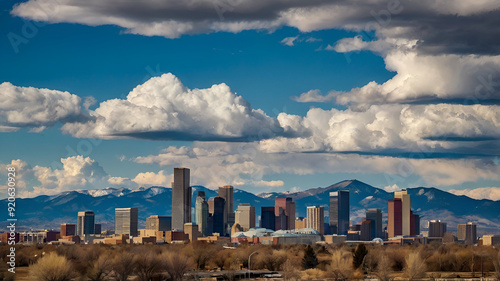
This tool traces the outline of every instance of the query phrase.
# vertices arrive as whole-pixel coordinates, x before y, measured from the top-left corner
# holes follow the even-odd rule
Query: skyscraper
[[[94,234],[101,234],[102,230],[101,232],[101,224],[94,224]]]
[[[365,219],[366,220],[363,220],[360,226],[360,240],[363,241],[369,241],[373,239],[372,236],[372,225],[373,221]]]
[[[275,227],[275,207],[261,207],[261,218],[260,227],[272,230],[276,230]]]
[[[320,232],[321,235],[324,235],[324,208],[322,207],[311,206],[307,207],[307,221],[306,219],[307,228],[311,228],[316,230]]]
[[[209,202],[209,206],[214,208],[209,208],[209,210],[211,218],[212,225],[211,229],[213,233],[219,233],[221,237],[222,236],[226,236],[226,232],[224,223],[225,211],[225,199],[219,196],[211,198],[210,198]]]
[[[366,212],[366,220],[371,222],[370,223],[370,236],[371,240],[375,238],[384,238],[384,236],[382,232],[382,213],[380,209],[368,209]]]
[[[195,219],[197,226],[198,224],[198,229],[203,236],[208,235],[210,235],[206,233],[207,228],[209,211],[208,209],[208,205],[206,201],[205,192],[203,191],[198,191],[195,204]]]
[[[174,168],[174,180],[172,184],[172,229],[177,230],[183,230],[185,223],[191,222],[191,198],[190,175],[190,170],[187,168]]]
[[[413,221],[414,231],[412,234],[413,235],[420,235],[420,216],[418,214],[414,214],[412,211],[412,217]]]
[[[388,225],[387,230],[389,239],[390,238],[402,235],[402,200],[399,198],[393,198],[388,201]]]
[[[138,208],[115,208],[115,234],[127,234],[134,237],[138,236]]]
[[[350,206],[349,191],[339,191],[335,192],[330,192],[330,232],[333,234],[343,235],[347,235],[349,229],[350,211]]]
[[[230,232],[230,228],[231,228],[235,221],[234,206],[234,190],[233,186],[226,185],[228,186],[225,186],[219,187],[218,193],[219,197],[223,198],[225,201],[224,214],[225,212],[224,219],[224,225],[226,232]]]
[[[474,245],[477,241],[476,225],[471,222],[466,223],[468,224],[458,224],[458,228],[457,239],[469,245]]]
[[[170,216],[165,216],[153,215],[155,216],[151,216],[146,219],[146,229],[150,230],[161,231],[169,231],[171,230],[172,220]]]
[[[235,213],[235,223],[239,224],[242,227],[243,231],[247,231],[251,228],[255,228],[255,207],[249,205],[251,204],[247,203],[241,203],[238,207]]]
[[[77,229],[77,235],[79,236],[83,236],[89,234],[94,234],[95,232],[95,217],[94,212],[90,211],[87,211],[83,212],[78,212]]]
[[[397,198],[401,199],[402,203],[402,235],[406,236],[407,235],[412,235],[411,230],[411,201],[409,193],[408,195],[406,189],[401,190],[394,193],[394,198]]]
[[[428,233],[428,237],[443,237],[446,232],[447,224],[438,220],[430,220],[428,226],[429,231]]]
[[[282,229],[284,230],[295,229],[295,204],[292,200],[292,198],[275,198],[275,211],[276,221],[275,226],[276,230]],[[283,211],[280,211],[280,207],[281,209]]]

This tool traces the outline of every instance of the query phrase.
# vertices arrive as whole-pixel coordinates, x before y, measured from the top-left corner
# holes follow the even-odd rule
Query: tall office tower
[[[350,211],[350,206],[349,191],[338,191],[336,192],[330,192],[330,210],[329,208],[330,216],[330,232],[333,234],[343,235],[347,235],[349,229]]]
[[[115,234],[127,234],[133,237],[138,237],[138,208],[115,208]]]
[[[414,233],[411,235],[420,235],[420,216],[417,214],[411,214],[413,215],[414,229]]]
[[[95,224],[94,227],[94,234],[101,234],[102,230],[101,232],[101,224]]]
[[[428,226],[429,231],[428,232],[428,237],[443,237],[446,231],[446,223],[442,222],[439,220],[430,220]]]
[[[384,238],[384,235],[382,231],[382,213],[380,209],[368,209],[366,212],[366,221],[370,221],[370,225],[371,229],[370,230],[370,240],[372,240],[375,238]]]
[[[235,221],[234,206],[234,198],[233,196],[234,190],[233,186],[229,186],[225,186],[219,187],[218,193],[219,197],[221,197],[226,200],[225,201],[225,207],[224,214],[225,212],[224,221],[226,233],[230,233],[230,230]]]
[[[251,228],[255,228],[255,207],[249,205],[251,204],[247,203],[241,203],[238,207],[235,213],[235,223],[240,225],[242,227],[243,231],[247,231]]]
[[[394,193],[394,198],[398,198],[401,199],[402,203],[402,235],[411,235],[411,201],[409,193],[408,195],[406,189],[402,190]]]
[[[373,239],[372,236],[372,225],[373,221],[365,219],[366,220],[363,220],[360,226],[360,240],[363,241],[369,241]]]
[[[208,230],[207,229],[209,210],[208,209],[208,204],[206,201],[205,192],[203,191],[198,191],[198,194],[196,198],[195,207],[195,220],[199,230],[202,236],[204,236],[208,234],[204,231]]]
[[[87,234],[94,234],[95,232],[95,217],[94,212],[90,211],[87,211],[83,212],[78,212],[77,229],[77,235],[79,236],[83,236]]]
[[[260,227],[263,228],[272,230],[276,230],[275,225],[275,207],[261,207],[261,218]]]
[[[65,236],[75,236],[76,234],[76,225],[74,224],[61,224],[60,236],[62,237]]]
[[[402,235],[402,200],[399,198],[393,198],[388,201],[388,225],[387,229],[389,238]]]
[[[307,223],[307,228],[311,228],[316,230],[320,232],[321,235],[324,235],[324,208],[322,207],[310,206],[308,207],[307,208],[307,218],[306,225]]]
[[[174,168],[174,180],[172,184],[172,229],[183,231],[185,223],[191,222],[191,198],[190,175],[190,170],[187,168]]]
[[[221,237],[226,235],[226,234],[224,222],[225,212],[225,199],[219,196],[216,197],[210,198],[209,202],[209,206],[213,206],[212,207],[209,211],[211,216],[211,229],[213,233],[219,233]]]
[[[476,244],[477,240],[476,225],[471,222],[466,223],[468,224],[458,224],[458,228],[457,239],[460,241],[464,241],[467,245],[472,245]]]
[[[290,209],[288,216],[288,229],[295,229],[296,207],[295,202],[292,201],[289,203]]]
[[[295,204],[292,200],[292,198],[275,198],[275,215],[277,218],[277,222],[280,222],[275,225],[277,230],[281,229],[286,230],[295,228]],[[281,207],[282,211],[279,211]],[[285,217],[282,223],[283,217]]]
[[[169,216],[164,216],[155,215],[148,217],[146,220],[146,229],[150,230],[161,231],[169,231],[171,230],[172,222],[172,218]]]
[[[286,230],[287,228],[287,224],[288,218],[285,213],[285,211],[283,208],[279,207],[275,207],[275,229],[278,230]]]

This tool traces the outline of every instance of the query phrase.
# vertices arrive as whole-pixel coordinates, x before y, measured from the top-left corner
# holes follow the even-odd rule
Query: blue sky
[[[475,54],[473,43],[467,52],[458,53],[451,48],[454,40],[432,43],[443,48],[429,51],[427,45],[414,43],[414,39],[389,34],[391,29],[383,24],[362,32],[350,26],[355,22],[366,28],[359,15],[326,25],[314,26],[314,15],[310,16],[312,23],[277,24],[263,15],[259,27],[227,32],[232,22],[267,14],[265,5],[252,16],[240,6],[233,7],[225,19],[211,16],[206,7],[174,20],[180,23],[193,24],[194,29],[178,34],[164,33],[171,28],[167,24],[153,31],[135,26],[138,15],[124,5],[122,10],[109,13],[121,19],[120,24],[101,22],[98,17],[88,20],[85,14],[76,14],[73,19],[65,16],[65,1],[58,2],[59,7],[45,15],[49,20],[39,21],[36,2],[28,1],[13,9],[17,1],[3,1],[1,5],[0,82],[10,82],[0,93],[6,100],[32,86],[37,96],[40,88],[69,93],[81,98],[75,115],[97,118],[100,104],[114,99],[123,100],[137,86],[146,83],[157,90],[156,95],[171,102],[151,78],[157,77],[173,87],[177,84],[160,75],[171,73],[188,89],[207,89],[222,82],[229,85],[232,97],[237,95],[247,102],[249,110],[261,109],[267,117],[255,112],[255,119],[271,123],[279,132],[269,138],[251,142],[229,142],[220,133],[226,126],[223,121],[208,118],[204,112],[194,113],[196,120],[216,122],[197,126],[182,119],[178,128],[156,127],[156,116],[131,116],[154,133],[168,134],[168,140],[152,137],[138,139],[127,129],[116,123],[110,128],[114,133],[127,135],[118,139],[101,134],[99,121],[83,126],[76,121],[57,117],[49,122],[40,120],[11,122],[15,111],[24,111],[23,107],[9,111],[8,104],[0,108],[0,125],[7,128],[0,136],[0,161],[4,166],[14,162],[27,169],[22,184],[26,196],[54,193],[70,189],[169,184],[172,167],[180,165],[188,166],[194,170],[193,184],[202,184],[214,189],[218,185],[231,184],[252,192],[297,190],[332,184],[342,180],[355,178],[388,190],[423,185],[457,190],[483,188],[496,193],[500,183],[497,165],[499,128],[496,92],[473,96],[481,108],[461,107],[447,100],[465,98],[483,84],[473,85],[470,77],[483,77],[496,81],[498,73],[497,54],[494,49]],[[252,145],[255,154],[235,163],[219,155],[205,159],[197,151],[222,149],[224,157],[238,157],[244,145]],[[212,125],[220,129],[212,132],[220,142],[204,142],[202,132],[187,140],[169,136],[196,132]],[[463,84],[453,88],[450,81],[432,88],[433,82],[424,76],[434,72],[443,79],[463,79]],[[259,127],[259,122],[242,125],[243,130],[227,134],[253,139],[252,131]],[[224,178],[207,177],[222,163],[230,163],[225,169],[236,172]],[[442,74],[455,67],[447,60],[451,55],[464,70],[455,76]],[[492,61],[485,71],[475,69],[482,63],[469,58],[470,53]],[[457,128],[429,131],[429,127],[437,127],[441,113],[445,124],[459,124]],[[205,14],[204,24],[211,26],[229,25],[216,30],[197,24],[196,13]],[[89,5],[87,13],[102,15],[110,11]],[[97,101],[86,110],[83,104],[86,97],[92,97]],[[416,21],[408,6],[400,16]],[[308,118],[314,112],[325,115],[324,119]],[[187,159],[175,158],[182,153],[197,155]],[[21,36],[23,43],[13,47],[12,40]],[[476,175],[469,178],[455,176],[453,170],[457,173]],[[25,115],[23,120],[36,119],[33,112]],[[168,147],[187,150],[164,153]],[[297,37],[293,44],[287,45],[285,39]],[[411,112],[413,121],[403,120]],[[407,153],[414,153],[414,159],[407,159]],[[394,20],[391,24],[397,27],[401,22]],[[76,133],[74,128],[82,129],[85,133]],[[65,165],[60,159],[71,159]],[[489,141],[477,141],[485,136]],[[429,141],[435,137],[444,141]],[[434,164],[437,171],[428,170]],[[471,12],[464,8],[464,16]],[[43,130],[32,130],[45,125]]]

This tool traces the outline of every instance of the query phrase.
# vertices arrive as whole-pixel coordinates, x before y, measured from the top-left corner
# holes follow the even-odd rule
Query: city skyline
[[[0,107],[0,198],[5,198],[6,165],[18,167],[17,197],[31,197],[81,189],[130,188],[171,185],[173,167],[191,167],[192,184],[215,188],[227,185],[254,193],[307,190],[354,177],[390,191],[422,186],[434,187],[475,198],[500,199],[500,115],[499,104],[500,58],[496,30],[486,19],[496,22],[500,6],[495,1],[458,5],[446,1],[402,2],[373,1],[367,4],[357,1],[317,2],[237,5],[221,11],[203,2],[193,6],[182,4],[172,6],[171,2],[147,2],[141,14],[127,1],[115,0],[99,6],[86,1],[73,5],[47,0],[9,1],[0,2],[1,30],[5,36],[0,41],[0,97],[4,102]],[[143,17],[158,11],[170,11],[154,17]]]
[[[415,212],[411,205],[411,194],[405,189],[391,193],[392,197],[387,200],[387,224],[383,219],[383,212],[372,204],[366,205],[365,216],[359,221],[351,220],[350,193],[357,194],[358,190],[350,190],[350,184],[338,183],[339,190],[334,192],[323,192],[323,196],[328,196],[328,206],[310,205],[303,206],[306,210],[306,218],[298,216],[301,210],[296,210],[296,202],[290,197],[275,197],[273,206],[262,206],[260,219],[256,214],[255,207],[248,203],[240,202],[235,210],[234,188],[230,186],[223,186],[206,201],[206,192],[198,189],[195,195],[190,184],[190,168],[174,168],[175,177],[172,186],[171,216],[159,215],[150,215],[145,221],[147,227],[139,229],[139,207],[115,208],[114,229],[101,230],[101,224],[95,224],[95,213],[89,210],[77,212],[77,225],[66,222],[60,225],[60,232],[49,229],[41,231],[34,230],[17,232],[9,236],[17,242],[28,244],[50,243],[75,244],[137,244],[192,243],[196,241],[204,241],[212,243],[232,243],[236,246],[242,244],[279,244],[351,243],[389,244],[404,245],[408,244],[453,243],[472,245],[496,245],[500,236],[488,232],[478,239],[477,224],[472,221],[458,224],[456,233],[448,231],[446,222],[440,220],[432,219],[427,222],[427,230],[421,231],[420,215]],[[5,242],[7,234],[1,233],[0,242]],[[190,202],[193,196],[196,197],[194,207]],[[172,222],[183,223],[181,227],[176,227]],[[417,211],[426,213],[426,209],[418,208]],[[160,213],[168,213],[164,208]],[[230,217],[235,218],[231,223]],[[498,232],[498,227],[493,232]]]
[[[257,232],[284,231],[298,236],[295,243],[317,241],[318,237],[300,238],[301,235],[319,235],[321,240],[328,240],[327,235],[332,235],[348,241],[375,241],[379,238],[392,243],[397,239],[400,243],[420,241],[425,244],[441,238],[441,242],[460,241],[466,244],[475,245],[477,236],[476,224],[469,222],[457,225],[457,236],[447,231],[447,223],[437,220],[428,220],[428,231],[420,232],[420,216],[414,213],[411,206],[411,198],[406,189],[392,193],[394,197],[388,200],[388,222],[382,233],[382,213],[380,209],[367,209],[365,217],[358,223],[349,219],[351,212],[349,190],[342,190],[327,193],[329,197],[330,222],[325,223],[324,206],[306,206],[307,218],[298,217],[293,199],[289,197],[275,199],[275,207],[262,207],[262,216],[259,223],[259,228],[256,227],[255,207],[248,203],[240,203],[237,208],[229,207],[234,205],[233,186],[224,186],[219,188],[217,196],[211,197],[207,205],[205,191],[197,191],[195,207],[188,205],[189,212],[194,212],[193,221],[182,212],[174,212],[177,199],[172,194],[171,217],[155,215],[147,218],[145,229],[138,230],[138,208],[116,208],[114,235],[136,237],[140,234],[138,242],[147,241],[151,238],[178,237],[192,241],[206,237],[230,236],[234,243],[245,242]],[[100,238],[101,230],[100,224],[95,224],[95,233],[84,229],[94,230],[94,213],[90,211],[78,212],[78,223],[76,229],[78,239],[66,234],[71,231],[72,224],[60,224],[62,240],[74,241],[81,238],[85,243],[92,242],[97,234]],[[177,187],[181,201],[193,196],[191,188],[184,185],[190,181],[189,168],[174,168],[175,179],[171,188]],[[49,234],[31,232],[20,236],[38,241]],[[170,222],[186,220],[181,228],[174,227]],[[202,210],[200,203],[205,203],[208,216]],[[227,217],[235,217],[235,222],[229,223]],[[56,234],[49,230],[52,240]],[[179,206],[186,206],[184,201]],[[315,230],[316,234],[309,232]],[[274,225],[269,225],[270,220]],[[203,222],[200,226],[197,222]]]

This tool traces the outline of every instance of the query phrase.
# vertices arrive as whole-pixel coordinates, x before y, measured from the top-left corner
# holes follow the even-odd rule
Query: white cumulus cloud
[[[39,132],[47,127],[51,126],[60,121],[62,122],[75,119],[81,117],[81,98],[75,95],[65,92],[55,90],[34,88],[35,87],[19,87],[7,82],[0,84],[0,132],[8,132],[15,131],[21,128],[31,128],[35,132]]]
[[[240,96],[231,91],[229,87],[225,84],[214,85],[206,89],[187,89],[178,78],[169,73],[161,76],[152,78],[129,93],[126,99],[115,99],[104,101],[95,110],[90,112],[93,120],[81,123],[66,123],[61,130],[76,137],[119,138],[131,138],[185,140],[206,140],[247,141],[261,137],[271,137],[282,132],[281,128],[274,119],[270,118],[261,110],[252,109],[249,103]]]
[[[137,176],[132,180],[140,186],[148,187],[153,186],[163,186],[170,187],[171,176],[169,176],[165,175],[163,170],[162,170],[157,173],[151,172],[146,172],[137,174]]]

